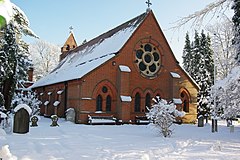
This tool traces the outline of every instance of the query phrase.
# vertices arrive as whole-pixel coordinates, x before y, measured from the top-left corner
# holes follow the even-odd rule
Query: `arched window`
[[[145,102],[145,108],[146,106],[145,111],[146,112],[148,112],[148,109],[146,109],[152,107],[151,106],[151,96],[148,92],[146,95]]]
[[[109,111],[107,112],[111,111],[111,96],[109,94],[106,99],[106,111]]]
[[[185,91],[181,92],[181,93],[180,97],[181,95],[181,99],[183,103],[182,104],[182,108],[184,112],[189,112],[189,98],[186,92]]]
[[[140,111],[141,97],[139,93],[136,93],[135,97],[135,101],[134,110],[136,112],[140,112]]]
[[[102,96],[100,95],[98,95],[96,101],[96,111],[102,111]]]

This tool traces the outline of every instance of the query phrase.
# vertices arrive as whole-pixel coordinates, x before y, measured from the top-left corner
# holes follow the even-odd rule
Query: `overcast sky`
[[[31,29],[43,40],[62,46],[69,35],[69,27],[72,26],[78,44],[81,44],[85,39],[89,40],[133,18],[141,14],[146,11],[147,6],[145,0],[81,0],[17,0],[10,0],[23,10],[29,19]],[[151,7],[157,19],[159,24],[163,31],[177,59],[182,63],[182,52],[184,44],[185,35],[188,30],[194,31],[187,26],[178,31],[169,30],[169,28],[173,27],[175,22],[181,18],[203,8],[208,4],[215,0],[151,0],[152,4]],[[31,44],[35,39],[26,39]]]

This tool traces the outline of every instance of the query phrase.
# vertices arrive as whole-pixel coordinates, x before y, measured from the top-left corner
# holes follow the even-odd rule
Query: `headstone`
[[[34,116],[31,117],[31,127],[33,127],[38,126],[37,121],[38,123],[38,117],[34,115]]]
[[[201,114],[198,118],[198,127],[204,127],[204,118]]]
[[[234,131],[234,125],[230,125],[229,128],[230,126],[230,133],[233,133]]]
[[[212,132],[218,132],[218,130],[217,119],[212,119]]]
[[[13,132],[16,133],[24,134],[29,132],[29,113],[26,109],[22,108],[20,109],[15,113],[14,120]]]
[[[57,115],[53,115],[51,116],[52,124],[50,126],[52,127],[59,126],[57,122],[58,120],[58,116]]]
[[[74,108],[69,108],[68,110],[67,108],[66,115],[66,120],[68,121],[75,122],[75,114],[76,116]]]

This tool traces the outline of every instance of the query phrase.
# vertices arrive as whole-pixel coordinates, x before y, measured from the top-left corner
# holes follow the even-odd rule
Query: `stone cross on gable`
[[[148,0],[145,2],[148,6],[149,9],[152,4],[150,1],[151,0]]]
[[[70,33],[72,33],[73,27],[71,26],[68,28],[70,29]]]

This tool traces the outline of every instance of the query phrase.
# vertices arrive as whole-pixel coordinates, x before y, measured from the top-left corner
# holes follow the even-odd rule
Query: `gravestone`
[[[75,122],[75,112],[74,108],[69,108],[68,110],[67,108],[66,115],[66,120],[68,121]]]
[[[33,127],[38,126],[37,121],[38,123],[38,117],[34,115],[34,116],[31,117],[31,127]]]
[[[51,116],[52,124],[50,126],[52,127],[59,126],[57,122],[58,120],[58,116],[57,115],[53,115]]]
[[[204,118],[201,114],[198,118],[198,127],[203,127],[204,125]]]
[[[14,119],[14,121],[13,132],[16,133],[24,134],[29,132],[29,112],[24,108],[19,109],[15,114]]]

